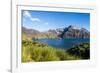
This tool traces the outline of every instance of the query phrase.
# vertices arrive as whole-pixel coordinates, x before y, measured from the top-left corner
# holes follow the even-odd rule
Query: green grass
[[[29,40],[28,38],[27,40],[25,36],[25,39],[22,40],[22,62],[35,62],[50,61],[56,61],[71,60],[78,60],[85,59],[89,59],[89,43],[85,43],[77,45],[66,51],[66,50],[61,49],[57,49],[46,44],[42,44],[38,42]]]

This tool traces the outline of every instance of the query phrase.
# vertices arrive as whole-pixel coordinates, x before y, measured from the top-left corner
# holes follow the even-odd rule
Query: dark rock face
[[[59,34],[60,39],[61,38],[89,38],[90,36],[90,32],[84,28],[78,28],[71,26],[70,26],[66,28],[64,30],[61,34]]]

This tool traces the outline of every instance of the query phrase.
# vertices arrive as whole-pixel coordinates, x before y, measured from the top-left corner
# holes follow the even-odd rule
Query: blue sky
[[[82,13],[68,12],[55,12],[41,11],[37,11],[27,10],[23,10],[22,13],[22,25],[27,28],[31,29],[35,29],[41,31],[46,31],[50,29],[64,28],[70,26],[68,25],[72,25],[79,28],[87,28],[85,29],[90,30],[89,25],[90,27],[90,14],[88,13]]]

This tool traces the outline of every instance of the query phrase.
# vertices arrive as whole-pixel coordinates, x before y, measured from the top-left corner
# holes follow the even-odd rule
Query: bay
[[[67,39],[69,38],[60,39],[56,39],[46,38],[42,38],[44,39],[40,39],[34,40],[39,42],[42,43],[47,44],[55,48],[56,48],[60,49],[58,48],[63,49],[68,49],[74,46],[75,45],[82,43],[89,43],[90,41],[90,39],[88,38],[73,38]]]

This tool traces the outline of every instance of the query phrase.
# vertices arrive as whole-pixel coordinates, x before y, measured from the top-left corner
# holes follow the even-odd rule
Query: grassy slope
[[[41,44],[41,43],[34,41],[30,41],[32,40],[28,38],[24,35],[23,34],[22,47],[22,62],[31,62],[36,61],[34,62],[49,61],[55,61],[68,60],[87,59],[89,58],[88,54],[86,53],[88,53],[89,49],[89,44],[88,43],[84,44],[86,43],[78,45],[74,47],[73,47],[67,51],[66,50],[58,49],[52,47],[46,44]],[[83,55],[86,54],[87,54],[87,55]],[[84,49],[85,47],[85,51]],[[88,48],[88,51],[87,50]]]

